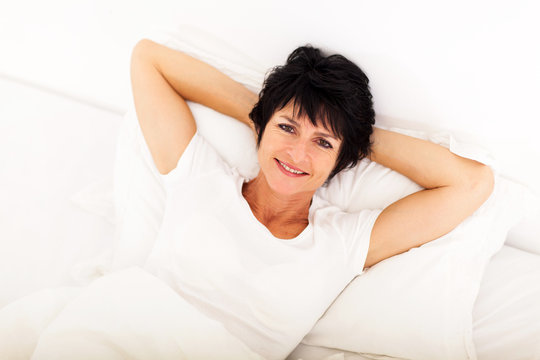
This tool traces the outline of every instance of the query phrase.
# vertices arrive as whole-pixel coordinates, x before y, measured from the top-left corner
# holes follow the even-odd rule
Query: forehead
[[[306,111],[301,112],[300,105],[295,108],[290,101],[286,106],[279,110],[274,113],[273,117],[275,121],[281,120],[285,120],[294,124],[298,126],[310,128],[315,128],[319,131],[323,131],[326,132],[333,137],[338,138],[340,136],[333,131],[331,121],[325,117],[323,118],[320,116],[314,120],[308,116]]]

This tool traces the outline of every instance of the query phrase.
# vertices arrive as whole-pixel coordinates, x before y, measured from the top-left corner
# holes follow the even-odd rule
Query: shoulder
[[[199,178],[207,176],[216,176],[216,178],[229,177],[235,177],[239,176],[237,170],[229,165],[209,142],[198,132],[196,132],[179,160],[175,168],[168,173],[161,176],[165,186],[172,186],[190,181],[195,181]]]
[[[347,241],[352,237],[359,236],[360,233],[370,233],[375,221],[382,211],[382,209],[363,209],[356,211],[347,211],[332,203],[324,197],[317,194],[313,197],[312,209],[310,211],[310,221],[313,221],[314,226],[326,232],[330,232],[343,238]]]
[[[348,212],[343,210],[324,199],[319,198],[318,206],[313,213],[313,218],[314,236],[325,243],[334,248],[338,247],[343,255],[347,266],[351,268],[354,274],[359,274],[363,271],[371,241],[371,237],[374,225],[377,219],[381,213],[383,209],[363,209],[353,212]]]

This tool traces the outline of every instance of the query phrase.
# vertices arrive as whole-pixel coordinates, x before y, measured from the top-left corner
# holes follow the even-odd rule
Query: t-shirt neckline
[[[284,242],[288,244],[295,243],[300,241],[307,236],[306,234],[312,231],[311,215],[315,200],[316,195],[313,196],[312,202],[310,206],[308,220],[308,224],[302,231],[302,232],[295,237],[290,239],[285,239],[277,237],[263,224],[259,221],[253,213],[249,204],[242,194],[242,187],[244,183],[249,181],[249,179],[245,178],[238,174],[237,183],[237,190],[239,194],[242,206],[249,215],[251,221],[255,223],[270,237],[280,242]]]

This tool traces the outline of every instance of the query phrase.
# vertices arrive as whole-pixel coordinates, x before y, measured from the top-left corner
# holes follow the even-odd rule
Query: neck
[[[270,188],[263,174],[259,172],[258,176],[249,182],[244,184],[242,191],[244,197],[250,206],[253,213],[258,220],[267,227],[274,225],[297,225],[302,224],[307,227],[309,210],[313,193],[300,193],[292,195],[277,193]]]

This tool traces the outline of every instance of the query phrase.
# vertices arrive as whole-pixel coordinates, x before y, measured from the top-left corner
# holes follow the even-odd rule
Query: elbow
[[[144,39],[139,40],[133,48],[132,51],[131,55],[132,59],[135,58],[143,58],[141,59],[149,58],[153,51],[155,51],[154,48],[156,44],[156,43],[151,40],[143,38]]]
[[[481,164],[475,169],[474,173],[470,176],[469,181],[469,191],[476,196],[475,197],[479,202],[479,206],[485,202],[490,196],[493,192],[495,184],[495,177],[493,171],[489,166]]]
[[[138,41],[134,47],[134,51],[143,51],[146,49],[147,49],[155,44],[156,43],[151,40],[146,38],[143,38]]]

